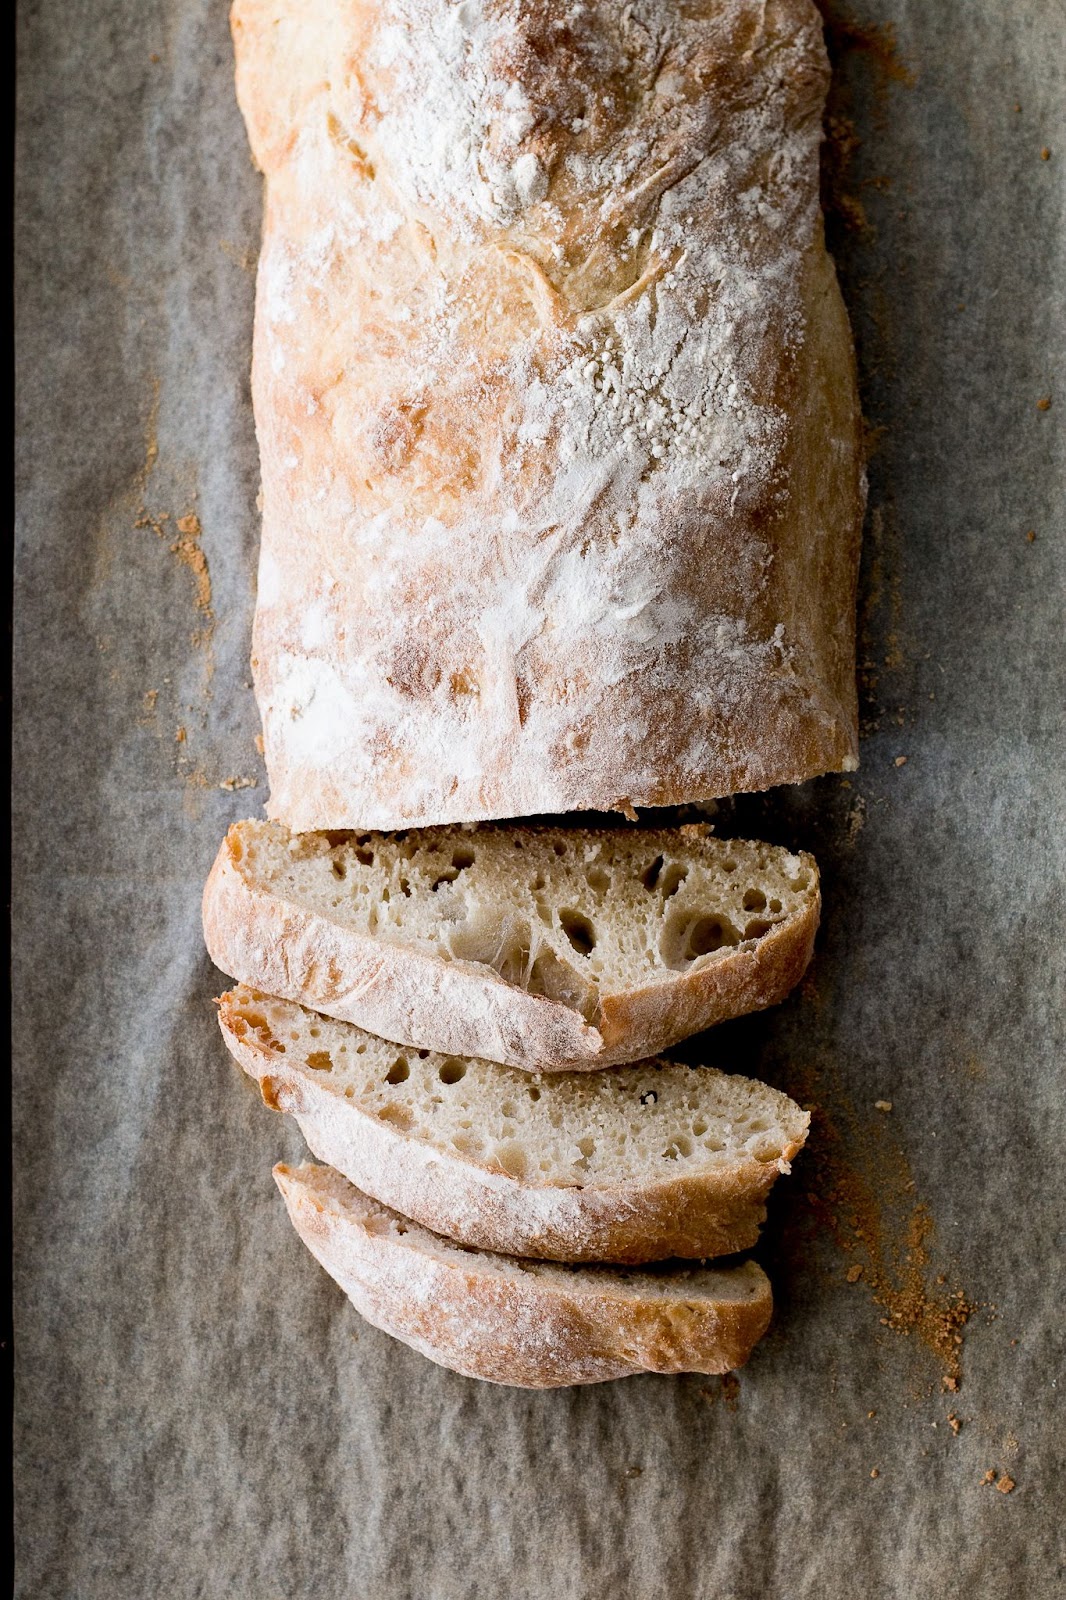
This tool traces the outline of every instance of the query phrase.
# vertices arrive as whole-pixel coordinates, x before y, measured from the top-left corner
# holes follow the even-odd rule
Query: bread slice
[[[441,1365],[463,1374],[517,1387],[546,1388],[605,1381],[642,1372],[724,1373],[743,1364],[769,1324],[772,1308],[771,1285],[753,1261],[720,1269],[669,1267],[655,1272],[603,1267],[567,1267],[463,1248],[432,1233],[371,1200],[327,1167],[278,1165],[273,1171],[297,1233],[366,1319]]]
[[[708,1068],[654,1061],[592,1073],[535,1075],[483,1061],[399,1048],[353,1027],[242,987],[221,997],[218,1016],[226,1045],[272,1106],[294,1114],[312,1152],[378,1201],[463,1244],[516,1255],[571,1261],[648,1262],[670,1257],[707,1258],[747,1249],[757,1240],[769,1188],[805,1142],[809,1116],[788,1097],[766,1086]]]
[[[765,844],[716,839],[705,824],[667,830],[506,827],[444,828],[399,834],[290,834],[278,824],[246,820],[231,827],[210,874],[204,897],[204,926],[209,952],[223,972],[260,990],[301,1003],[399,1043],[501,1062],[537,1071],[576,1070],[642,1060],[709,1025],[780,1001],[801,977],[811,953],[820,907],[817,869],[812,857]]]

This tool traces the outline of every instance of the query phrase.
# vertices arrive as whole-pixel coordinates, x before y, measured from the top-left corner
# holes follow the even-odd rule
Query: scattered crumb
[[[883,1099],[878,1099],[874,1104],[875,1109],[883,1113],[890,1113],[893,1109],[893,1102]]]
[[[847,1282],[853,1284],[857,1282],[862,1278],[864,1270],[862,1264],[856,1264],[848,1268],[845,1275]]]
[[[853,843],[864,826],[866,814],[866,802],[863,796],[857,796],[854,804],[848,812],[846,824],[847,831],[846,836],[848,843]]]
[[[221,790],[229,792],[237,790],[257,787],[257,779],[253,777],[246,777],[234,776],[222,780],[218,786]]]
[[[151,714],[155,712],[159,691],[155,689],[150,689],[144,693],[143,702],[145,713]]]
[[[1026,538],[1029,543],[1035,542],[1036,538],[1036,534],[1035,530],[1031,529],[1026,532]]]
[[[951,1428],[954,1435],[958,1435],[962,1425],[961,1421],[955,1413],[949,1413],[947,1419],[948,1423]]]
[[[995,1469],[988,1469],[983,1476],[980,1481],[981,1486],[990,1485],[995,1483],[997,1475]]]
[[[995,1484],[998,1491],[1004,1494],[1009,1494],[1017,1486],[1014,1480],[1004,1473]]]
[[[186,742],[187,738],[187,733],[184,725],[179,725],[175,734],[175,744],[182,744]]]
[[[889,1122],[862,1116],[835,1090],[829,1068],[809,1067],[802,1074],[793,1069],[789,1089],[795,1099],[815,1105],[815,1134],[805,1158],[808,1225],[824,1230],[851,1259],[842,1263],[842,1276],[862,1261],[862,1285],[881,1312],[880,1326],[923,1343],[941,1367],[938,1375],[953,1392],[960,1386],[964,1328],[976,1307],[959,1287],[933,1282],[939,1265],[930,1259],[934,1228],[929,1208],[915,1196],[916,1184],[903,1151],[888,1140]]]
[[[151,64],[157,64],[160,62],[161,58],[158,53],[152,53],[149,58]]]
[[[869,1410],[866,1416],[870,1419],[875,1419],[877,1415],[876,1410]]]
[[[899,768],[906,764],[909,758],[905,755],[900,755],[895,758],[894,765]]]
[[[642,1476],[642,1469],[638,1466],[633,1466],[626,1469],[625,1476],[629,1478],[636,1478]]]
[[[957,1378],[947,1373],[942,1380],[943,1388],[949,1392],[957,1392],[959,1386]]]
[[[1052,398],[1049,394],[1038,399],[1036,403],[1037,411],[1046,412],[1051,408],[1052,402]]]
[[[870,1475],[871,1479],[876,1479],[880,1477],[879,1469],[875,1468],[870,1469]]]
[[[264,738],[262,733],[255,734],[254,742],[257,752],[263,756],[265,747],[264,742]]]
[[[1048,161],[1051,157],[1051,151],[1049,147],[1046,146],[1041,149],[1040,156],[1043,161]]]

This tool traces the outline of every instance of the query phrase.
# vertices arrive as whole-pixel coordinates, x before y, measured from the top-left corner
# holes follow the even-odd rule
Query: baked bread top
[[[688,800],[769,786],[855,765],[854,582],[863,493],[850,330],[823,242],[817,191],[820,120],[828,74],[818,15],[809,0],[607,0],[570,7],[542,0],[237,0],[233,13],[240,101],[268,188],[257,301],[253,385],[263,476],[263,534],[253,660],[271,787],[270,814],[295,830],[405,825]]]

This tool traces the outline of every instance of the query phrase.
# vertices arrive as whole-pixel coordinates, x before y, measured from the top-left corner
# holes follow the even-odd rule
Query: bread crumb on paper
[[[229,792],[257,787],[258,780],[254,777],[233,776],[224,779],[218,784],[219,789]]]
[[[880,1099],[874,1102],[874,1108],[883,1113],[890,1113],[893,1109],[893,1102],[885,1099]]]
[[[899,768],[907,764],[908,758],[906,755],[899,755],[895,758],[894,763],[895,767]]]
[[[1015,1480],[1005,1474],[996,1482],[996,1487],[998,1491],[1004,1494],[1010,1494],[1016,1486]]]

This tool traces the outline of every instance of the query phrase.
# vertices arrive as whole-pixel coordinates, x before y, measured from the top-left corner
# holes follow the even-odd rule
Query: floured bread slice
[[[706,1258],[747,1249],[757,1240],[769,1189],[804,1143],[810,1117],[788,1097],[764,1085],[707,1068],[655,1061],[595,1073],[535,1075],[495,1064],[395,1046],[353,1027],[242,987],[222,997],[218,1016],[227,1046],[245,1071],[259,1082],[266,1102],[295,1116],[313,1153],[374,1198],[462,1244],[519,1255],[570,1261],[648,1262],[671,1257]]]
[[[367,1320],[443,1366],[468,1376],[519,1387],[546,1388],[605,1381],[642,1372],[724,1373],[742,1365],[769,1324],[772,1308],[771,1285],[755,1262],[720,1269],[671,1267],[654,1272],[604,1267],[567,1267],[463,1248],[378,1205],[329,1168],[306,1165],[295,1169],[280,1165],[273,1170],[293,1224],[308,1248]]]
[[[536,1071],[591,1068],[643,1059],[719,1021],[776,1003],[794,986],[809,961],[819,915],[818,873],[812,857],[761,843],[718,840],[704,824],[666,830],[505,827],[443,828],[399,834],[290,834],[278,824],[248,821],[231,826],[206,884],[203,913],[208,950],[220,969],[238,980],[408,1045],[503,1062]]]

